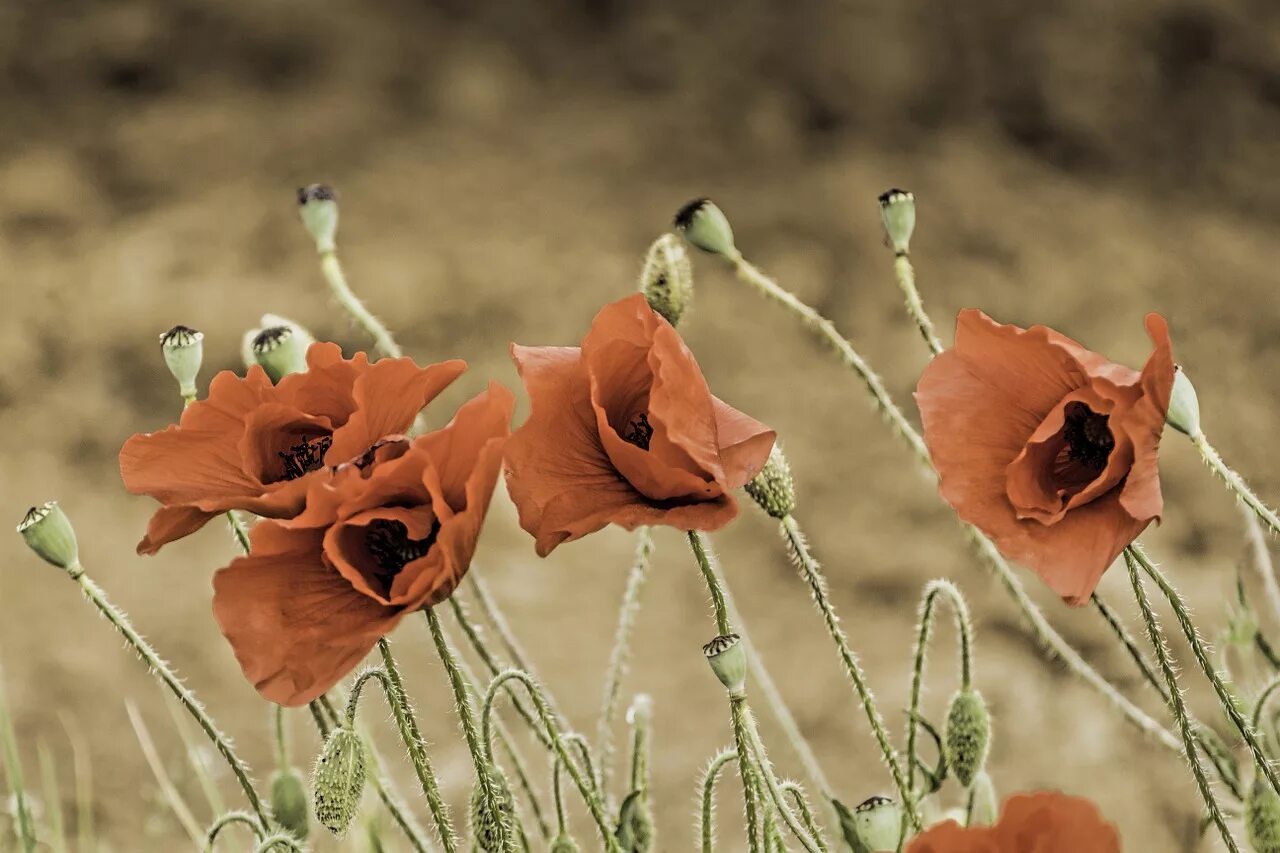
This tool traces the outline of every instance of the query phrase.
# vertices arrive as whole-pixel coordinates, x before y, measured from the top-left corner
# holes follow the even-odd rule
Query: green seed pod
[[[47,562],[69,571],[75,576],[80,572],[77,541],[74,530],[69,519],[55,501],[49,501],[39,507],[30,508],[17,528],[30,549]]]
[[[618,826],[615,835],[624,853],[648,853],[655,849],[655,840],[656,831],[651,811],[646,797],[642,791],[633,791],[624,800],[620,809]]]
[[[903,811],[895,800],[881,796],[872,796],[851,811],[838,800],[831,801],[840,819],[842,834],[853,853],[879,853],[896,850],[903,825]]]
[[[339,727],[331,732],[317,761],[313,776],[315,814],[320,823],[337,836],[345,834],[358,810],[366,779],[366,759],[364,747],[358,734],[345,727]]]
[[[1280,853],[1280,798],[1265,778],[1256,778],[1246,799],[1245,808],[1245,822],[1250,843],[1255,853]]]
[[[745,489],[749,496],[769,515],[780,520],[792,514],[796,506],[794,484],[789,465],[779,446],[775,444],[763,468],[757,476],[745,485]]]
[[[981,694],[971,689],[962,689],[952,698],[944,731],[944,746],[947,764],[964,787],[970,786],[984,766],[990,742],[990,716]]]
[[[308,799],[304,781],[300,772],[292,767],[287,770],[274,772],[270,781],[270,801],[272,814],[276,822],[300,840],[305,840],[309,832],[309,812]]]
[[[566,832],[556,837],[549,848],[547,853],[580,853],[580,847]]]
[[[327,185],[313,184],[298,189],[297,196],[300,217],[307,230],[314,240],[318,252],[322,253],[334,251],[336,230],[338,225],[338,208],[336,191]]]
[[[727,218],[718,206],[708,198],[697,198],[687,203],[679,209],[674,218],[674,225],[687,241],[698,248],[711,253],[731,258],[737,255],[732,229]]]
[[[908,253],[910,240],[916,223],[916,215],[913,193],[895,188],[887,191],[879,196],[881,218],[888,241],[895,254],[903,255]]]
[[[307,370],[306,353],[310,343],[293,327],[285,325],[277,325],[262,329],[253,337],[250,346],[254,362],[261,366],[273,382],[279,382],[284,376]]]
[[[693,280],[692,265],[684,244],[676,235],[668,233],[658,238],[650,247],[646,254],[640,278],[640,289],[652,308],[674,326],[678,323],[693,299]]]
[[[738,634],[729,634],[716,637],[703,647],[703,651],[714,673],[732,696],[744,694],[747,671],[746,651]]]
[[[989,774],[984,770],[978,773],[970,790],[971,802],[968,822],[968,826],[984,826],[993,825],[998,817],[999,809],[999,802],[993,782]]]
[[[163,357],[170,372],[178,382],[180,393],[184,398],[194,398],[197,393],[195,382],[202,364],[203,354],[203,333],[182,325],[178,325],[159,336]]]
[[[503,838],[514,839],[516,835],[516,819],[514,801],[506,776],[500,768],[493,766],[491,774],[491,784],[496,797],[496,812],[490,808],[479,780],[472,790],[469,815],[473,849],[482,853],[503,853]]]
[[[1193,438],[1201,435],[1198,397],[1194,386],[1179,365],[1175,371],[1169,406],[1166,415],[1166,423],[1183,433]]]

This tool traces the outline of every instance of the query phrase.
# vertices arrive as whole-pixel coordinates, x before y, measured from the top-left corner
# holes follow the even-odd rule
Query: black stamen
[[[295,480],[323,466],[323,459],[332,443],[332,437],[326,435],[311,439],[305,439],[285,452],[277,452],[283,464],[282,480]]]
[[[1067,406],[1063,434],[1067,442],[1069,458],[1091,470],[1100,472],[1105,466],[1110,454],[1114,448],[1115,442],[1108,425],[1109,416],[1094,412],[1083,403],[1073,402]]]
[[[645,450],[649,449],[651,438],[654,431],[647,417],[647,413],[640,413],[629,422],[627,431],[622,434],[623,440]]]
[[[407,527],[399,520],[375,519],[366,526],[365,545],[377,564],[380,571],[375,572],[375,576],[388,587],[396,575],[409,563],[426,555],[436,540],[440,526],[437,521],[426,538],[415,540],[408,537]]]

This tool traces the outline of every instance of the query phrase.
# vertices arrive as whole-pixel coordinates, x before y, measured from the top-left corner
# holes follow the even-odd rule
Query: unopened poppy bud
[[[320,823],[340,837],[345,834],[357,812],[366,781],[366,759],[364,747],[358,734],[346,727],[338,727],[331,732],[317,761],[313,779],[315,814]]]
[[[505,775],[499,767],[492,766],[490,772],[490,783],[496,799],[496,810],[490,806],[480,781],[473,788],[470,801],[470,822],[474,851],[485,853],[504,853],[503,838],[509,839],[513,837],[515,821],[514,802]]]
[[[685,246],[676,235],[668,233],[658,238],[650,247],[646,255],[640,278],[640,290],[652,308],[674,326],[678,323],[693,299],[693,282],[692,265]]]
[[[1182,367],[1178,366],[1175,371],[1169,406],[1166,415],[1166,422],[1179,431],[1193,438],[1201,435],[1199,406],[1197,392]]]
[[[697,198],[687,203],[679,209],[674,218],[674,227],[683,235],[686,240],[698,248],[711,253],[729,257],[737,255],[732,229],[727,218],[718,206],[708,198]]]
[[[314,240],[318,253],[334,252],[336,231],[338,224],[337,192],[329,186],[322,184],[314,184],[297,189],[297,197],[300,217],[304,225]]]
[[[990,716],[981,694],[971,689],[961,689],[952,699],[948,713],[944,735],[944,746],[947,764],[964,787],[970,786],[984,766],[990,742]]]
[[[729,634],[716,637],[703,647],[703,651],[714,673],[732,696],[742,695],[745,691],[747,668],[746,651],[738,634]]]
[[[1265,778],[1256,778],[1246,799],[1245,808],[1245,822],[1249,840],[1254,853],[1280,853],[1280,797]]]
[[[971,788],[971,806],[969,810],[968,826],[980,826],[993,825],[996,821],[999,811],[999,804],[997,794],[992,780],[989,774],[984,770],[978,773]]]
[[[639,791],[634,791],[625,798],[620,808],[618,829],[615,834],[623,853],[648,853],[654,849],[655,828],[653,818],[645,796]]]
[[[867,853],[879,853],[896,850],[903,825],[903,812],[901,807],[895,800],[882,796],[872,796],[855,808],[853,815],[853,826],[856,839]]]
[[[185,326],[178,325],[159,336],[163,357],[170,372],[178,382],[181,395],[186,398],[194,398],[197,392],[195,382],[202,364],[203,352],[203,333]]]
[[[881,218],[888,241],[895,254],[903,255],[908,253],[910,240],[914,230],[916,219],[916,214],[913,194],[909,191],[893,188],[880,195],[879,200]]]
[[[549,848],[547,853],[580,853],[580,846],[566,833],[562,833],[556,837]]]
[[[44,560],[76,575],[80,570],[77,541],[71,522],[56,501],[49,501],[38,507],[31,507],[17,527],[29,548]]]
[[[775,444],[764,466],[758,475],[746,484],[745,489],[749,496],[769,515],[780,520],[789,516],[794,512],[796,504],[793,479],[789,465],[780,447]]]
[[[302,774],[293,768],[273,773],[270,783],[270,802],[273,817],[278,824],[300,840],[305,839],[309,832],[309,815],[308,798]]]

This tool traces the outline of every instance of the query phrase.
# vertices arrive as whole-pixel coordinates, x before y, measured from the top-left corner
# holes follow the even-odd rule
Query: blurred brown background
[[[266,708],[240,674],[209,613],[209,576],[234,550],[216,525],[148,560],[132,553],[153,504],[123,493],[114,455],[127,435],[170,423],[180,407],[155,336],[178,321],[206,332],[206,378],[237,363],[240,336],[265,310],[289,315],[353,351],[367,344],[330,303],[291,200],[296,185],[324,179],[342,192],[341,249],[354,285],[420,360],[462,356],[473,366],[436,411],[446,411],[494,375],[515,386],[506,343],[576,343],[599,305],[631,291],[643,251],[686,198],[708,193],[728,212],[746,254],[828,315],[863,350],[907,408],[926,354],[903,313],[880,237],[875,195],[894,184],[915,190],[920,212],[914,254],[926,303],[943,330],[958,308],[977,304],[1004,321],[1049,323],[1123,362],[1139,366],[1148,350],[1140,319],[1150,309],[1169,316],[1179,356],[1198,383],[1208,433],[1264,494],[1280,500],[1274,453],[1280,196],[1280,6],[1263,0],[1116,2],[806,3],[551,2],[520,4],[207,0],[17,2],[0,3],[0,276],[5,301],[0,338],[1,514],[16,523],[29,504],[57,497],[77,524],[86,566],[184,674],[265,778],[271,763]],[[903,449],[869,411],[859,384],[776,308],[755,298],[707,256],[696,258],[697,302],[683,329],[718,394],[778,428],[798,474],[801,519],[832,576],[833,595],[890,720],[900,732],[916,597],[928,577],[953,577],[970,597],[977,620],[977,680],[997,718],[991,769],[1002,792],[1051,786],[1095,797],[1134,851],[1196,851],[1197,798],[1178,757],[1142,741],[1091,693],[1043,658]],[[123,702],[137,700],[180,787],[201,804],[158,690],[57,571],[37,562],[12,534],[0,540],[0,657],[30,777],[39,740],[47,741],[69,792],[70,757],[60,711],[90,735],[103,850],[186,850],[130,731]],[[603,670],[633,540],[613,530],[539,560],[500,493],[477,560],[575,725],[593,733]],[[655,790],[663,850],[690,850],[694,778],[705,760],[729,739],[724,701],[697,648],[714,632],[698,576],[678,534],[662,531],[626,693],[649,691],[656,699]],[[846,802],[889,787],[804,588],[784,558],[771,523],[752,508],[715,541],[757,639]],[[1242,546],[1239,516],[1183,440],[1165,443],[1166,524],[1145,537],[1216,633]],[[438,767],[460,819],[471,774],[440,669],[417,619],[396,634]],[[1089,611],[1068,611],[1030,583],[1056,624],[1101,668],[1164,720]],[[939,718],[954,683],[950,629],[940,630],[926,710]],[[743,849],[734,786],[722,788],[722,849]],[[305,766],[317,746],[304,713],[296,716],[295,751]],[[1102,589],[1133,618],[1123,572],[1111,572]],[[779,765],[800,771],[761,708]]]

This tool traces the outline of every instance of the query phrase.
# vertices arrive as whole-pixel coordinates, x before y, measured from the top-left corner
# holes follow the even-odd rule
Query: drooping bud
[[[649,853],[654,849],[655,829],[654,821],[646,797],[642,791],[633,791],[624,800],[620,809],[618,826],[615,835],[623,853]]]
[[[366,781],[366,759],[364,747],[358,734],[349,728],[339,727],[331,732],[317,761],[313,777],[315,815],[320,823],[340,837],[345,834],[357,812]]]
[[[693,299],[693,281],[692,264],[684,244],[676,235],[668,233],[658,238],[650,247],[646,254],[640,278],[639,288],[652,308],[674,326],[678,324]]]
[[[30,549],[47,562],[66,570],[75,575],[80,571],[77,540],[71,522],[56,501],[49,501],[38,507],[30,508],[17,528]]]
[[[555,838],[548,850],[548,853],[580,853],[580,846],[566,833],[562,833]]]
[[[184,398],[194,398],[197,392],[195,382],[202,364],[203,354],[203,333],[185,326],[178,325],[159,336],[163,357],[170,372],[178,382],[180,393]]]
[[[1245,808],[1245,822],[1249,840],[1254,853],[1280,853],[1280,797],[1265,778],[1260,777],[1255,780],[1246,799]]]
[[[944,731],[944,746],[947,764],[964,787],[970,786],[984,766],[990,743],[990,717],[984,700],[978,691],[970,689],[962,689],[955,694],[951,702]]]
[[[970,790],[971,803],[968,820],[968,826],[982,826],[993,825],[996,821],[999,811],[999,804],[997,794],[992,780],[989,774],[984,770],[978,773]]]
[[[1201,435],[1199,406],[1197,392],[1182,367],[1178,366],[1175,371],[1169,406],[1166,415],[1166,422],[1179,431],[1193,438]]]
[[[872,796],[851,811],[838,800],[831,801],[839,817],[844,839],[854,853],[879,853],[896,850],[903,827],[903,811],[895,800],[882,796]]]
[[[716,676],[733,696],[742,695],[745,691],[747,668],[746,651],[738,634],[729,634],[716,637],[703,647],[703,652]]]
[[[490,771],[490,788],[495,801],[494,806],[490,805],[479,780],[473,788],[470,800],[470,825],[474,851],[481,853],[503,853],[503,839],[514,838],[516,819],[513,797],[505,775],[495,764]]]
[[[718,206],[708,198],[697,198],[687,203],[679,209],[674,218],[674,227],[683,235],[686,240],[698,248],[711,253],[731,258],[738,255],[731,226],[727,218]]]
[[[270,801],[272,814],[276,822],[299,840],[307,839],[309,831],[309,811],[308,798],[304,781],[300,772],[293,768],[273,773],[270,782]]]
[[[334,251],[336,230],[338,225],[338,209],[336,192],[332,187],[322,184],[314,184],[297,189],[297,197],[300,217],[304,225],[314,240],[318,252],[322,253]]]
[[[794,484],[789,464],[780,447],[775,444],[762,470],[745,487],[746,492],[764,511],[774,518],[781,520],[792,514],[796,506]]]
[[[909,252],[909,243],[915,227],[916,215],[913,194],[909,191],[893,188],[880,195],[879,200],[881,218],[888,241],[895,254],[904,255]]]

